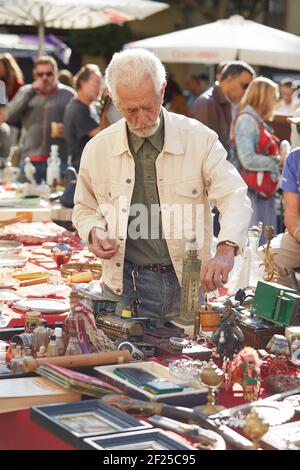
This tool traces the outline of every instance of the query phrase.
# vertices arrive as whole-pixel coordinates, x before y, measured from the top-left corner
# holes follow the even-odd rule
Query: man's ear
[[[161,103],[163,103],[164,99],[165,92],[166,86],[166,84],[168,83],[164,82],[161,87],[160,94],[161,99]]]

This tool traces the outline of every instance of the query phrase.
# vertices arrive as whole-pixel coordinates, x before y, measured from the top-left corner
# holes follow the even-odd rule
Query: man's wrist
[[[92,227],[89,233],[88,238],[88,242],[91,243],[92,243],[92,231],[96,229],[103,231],[104,234],[107,231],[104,228],[96,226],[95,226],[93,227]]]
[[[217,244],[217,248],[222,247],[223,247],[229,251],[231,247],[235,257],[237,255],[239,251],[239,247],[236,243],[229,240],[224,240],[226,241],[222,241]]]

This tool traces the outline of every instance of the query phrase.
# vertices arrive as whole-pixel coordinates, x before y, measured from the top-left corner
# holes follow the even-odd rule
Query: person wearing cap
[[[291,270],[300,267],[300,117],[288,118],[288,121],[295,125],[298,138],[298,146],[289,153],[284,163],[280,187],[283,191],[284,203],[285,210],[284,217],[284,223],[286,227],[285,233],[280,234],[273,239],[271,243],[271,254],[274,254],[274,260],[281,269]]]

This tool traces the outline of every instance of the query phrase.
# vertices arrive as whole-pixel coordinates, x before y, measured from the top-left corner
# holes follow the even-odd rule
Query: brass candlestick
[[[268,224],[265,228],[265,236],[267,241],[265,246],[263,248],[264,260],[262,264],[264,267],[265,272],[264,276],[264,280],[268,282],[278,282],[278,280],[286,275],[288,271],[281,269],[274,259],[277,253],[271,253],[271,242],[274,236],[274,227]]]
[[[269,428],[269,424],[264,421],[258,414],[254,409],[247,415],[243,429],[243,430],[251,439],[253,443],[252,450],[257,450],[259,447],[261,437],[266,434]]]
[[[222,406],[215,406],[215,392],[218,387],[222,384],[224,376],[224,372],[213,363],[212,358],[208,363],[202,370],[200,373],[200,377],[201,383],[207,386],[208,388],[207,404],[205,406],[197,407],[200,411],[208,415],[215,414],[223,410],[225,408]]]

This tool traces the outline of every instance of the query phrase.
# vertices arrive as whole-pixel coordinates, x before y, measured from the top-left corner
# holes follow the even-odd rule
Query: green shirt
[[[162,150],[164,141],[164,123],[162,113],[161,113],[160,124],[156,132],[151,136],[147,138],[142,138],[137,136],[127,129],[129,147],[134,159],[135,165],[135,183],[132,196],[131,205],[128,223],[127,239],[125,257],[128,260],[138,265],[157,264],[168,265],[172,263],[166,242],[162,235],[163,233],[159,198],[156,180],[156,159]],[[141,204],[144,206],[143,213],[134,208],[134,204]],[[147,216],[144,219],[145,207]],[[155,237],[151,237],[152,229]],[[148,227],[145,221],[145,219],[148,223]]]

